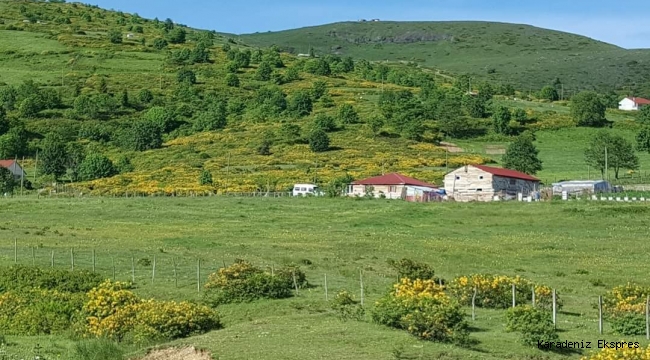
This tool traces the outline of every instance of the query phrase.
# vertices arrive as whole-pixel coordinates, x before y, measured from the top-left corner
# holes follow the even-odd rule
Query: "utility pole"
[[[561,84],[561,100],[564,100],[564,86],[565,85]]]
[[[607,147],[605,147],[605,166],[606,180],[609,181],[608,166],[608,158]]]
[[[228,153],[227,168],[226,185],[226,194],[228,191],[228,185],[229,177],[230,159],[230,152]]]
[[[24,180],[24,171],[21,165],[21,196],[23,196]],[[24,155],[22,161],[23,167],[24,165]]]
[[[38,162],[38,148],[36,152],[36,157],[34,171],[34,183],[36,183],[36,177]]]

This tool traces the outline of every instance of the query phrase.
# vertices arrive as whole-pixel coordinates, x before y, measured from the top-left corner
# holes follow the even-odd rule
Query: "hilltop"
[[[479,78],[499,82],[511,82],[520,90],[536,89],[548,84],[557,77],[561,78],[568,90],[591,88],[625,88],[646,85],[650,82],[650,50],[628,50],[583,36],[526,25],[488,22],[417,22],[370,21],[366,22],[344,22],[283,31],[241,35],[241,39],[252,45],[261,46],[277,45],[293,53],[307,53],[311,47],[319,54],[335,54],[376,61],[397,61],[414,62],[420,65],[456,74],[466,73]]]

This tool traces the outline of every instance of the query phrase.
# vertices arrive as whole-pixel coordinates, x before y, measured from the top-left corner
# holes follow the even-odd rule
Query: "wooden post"
[[[602,296],[599,296],[598,302],[599,312],[599,334],[603,335],[602,334],[603,332],[603,321],[602,302]]]
[[[178,287],[178,283],[177,272],[175,258],[172,258],[173,264],[173,270],[175,282],[175,286],[176,288]]]
[[[442,281],[441,277],[440,279],[439,277],[438,282],[439,286],[442,287],[443,286]]]
[[[73,272],[74,270],[74,251],[72,247],[71,249],[71,268]]]
[[[473,293],[472,300],[472,320],[475,321],[475,301],[477,294],[477,290],[475,286]]]
[[[96,264],[95,251],[93,248],[92,253],[92,270],[94,274],[96,270]]]
[[[54,268],[54,250],[52,250],[51,253],[51,267]]]
[[[650,302],[650,295],[646,298],[645,303],[645,336],[646,340],[650,340],[650,309],[648,309],[648,305]]]
[[[31,247],[32,259],[32,266],[35,266],[35,248],[33,247]]]
[[[325,282],[324,280],[325,295],[325,300],[328,301],[328,287],[327,280],[327,276],[325,273],[324,278]]]
[[[515,284],[512,284],[512,306],[513,308],[516,307],[516,288]]]
[[[152,284],[154,283],[155,279],[156,263],[156,258],[155,254],[153,258],[152,273]]]
[[[14,241],[14,261],[16,265],[17,263],[17,238],[15,238]]]
[[[362,270],[360,270],[360,302],[363,307],[364,304],[364,288],[363,283]]]
[[[132,283],[135,283],[135,266],[134,259],[132,256],[131,260],[132,266]]]
[[[198,259],[197,262],[197,292],[201,293],[200,292],[200,259]]]
[[[536,305],[536,300],[535,287],[533,284],[532,289],[532,306],[535,307]]]
[[[292,274],[293,284],[297,295],[298,291],[298,287],[295,275],[295,273],[296,272],[292,271]]]
[[[557,328],[556,317],[557,312],[556,301],[556,291],[557,290],[553,289],[552,294],[552,317],[553,323],[555,328]]]
[[[111,258],[112,262],[112,267],[113,281],[116,281],[116,271],[115,266],[114,257]]]
[[[650,309],[649,311],[650,296],[648,296],[646,300],[645,308],[646,322],[646,339],[649,340],[650,338]]]
[[[271,268],[271,275],[273,278],[274,274],[274,266],[272,263]]]

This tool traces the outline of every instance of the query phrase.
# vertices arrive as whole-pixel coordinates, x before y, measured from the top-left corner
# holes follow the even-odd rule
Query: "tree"
[[[271,141],[267,139],[264,139],[260,144],[257,149],[257,153],[258,155],[267,156],[271,155]]]
[[[27,142],[28,140],[26,131],[22,124],[17,126],[12,127],[8,132],[0,137],[0,157],[4,159],[10,159],[19,156],[25,155],[28,149]]]
[[[373,136],[373,137],[378,136],[384,125],[384,119],[379,116],[373,116],[368,119],[367,124],[370,129]]]
[[[8,118],[6,117],[6,113],[3,107],[1,105],[0,108],[0,135],[2,135],[6,133],[10,128],[10,122]]]
[[[236,53],[233,60],[236,62],[239,68],[246,68],[250,66],[251,58],[252,54],[251,54],[250,50],[247,49],[247,50],[239,52]]]
[[[122,147],[128,150],[137,151],[143,151],[160,148],[162,145],[162,133],[160,127],[156,124],[152,122],[144,120],[136,122],[128,129],[122,132],[120,140]]]
[[[285,73],[284,76],[284,81],[288,83],[289,82],[295,81],[300,79],[300,75],[298,70],[295,66],[291,66],[293,67],[288,68]]]
[[[256,70],[255,79],[261,81],[266,81],[270,80],[273,70],[271,66],[268,62],[264,61],[258,66],[258,69]]]
[[[130,103],[129,102],[129,96],[128,91],[129,90],[125,89],[121,92],[120,97],[120,105],[125,108],[128,107],[129,107]]]
[[[488,114],[486,104],[487,103],[483,97],[468,95],[464,97],[464,102],[465,108],[469,116],[476,118],[485,118]]]
[[[344,176],[335,178],[330,181],[325,190],[328,197],[333,198],[342,196],[347,188],[354,180],[352,176],[348,174]]]
[[[79,176],[82,181],[88,181],[103,178],[111,177],[117,173],[115,167],[110,159],[100,153],[92,153],[87,155],[81,163],[79,167]]]
[[[213,180],[212,175],[208,170],[204,169],[203,169],[200,174],[199,177],[199,185],[203,186],[207,185],[211,185],[213,184]]]
[[[501,134],[508,135],[512,132],[509,124],[511,119],[511,112],[507,107],[501,106],[498,107],[493,115],[493,126],[496,133]]]
[[[175,121],[174,116],[174,112],[171,110],[160,106],[156,106],[151,108],[145,113],[143,117],[145,120],[155,124],[159,127],[162,133],[164,133],[171,130],[173,126]]]
[[[118,159],[115,165],[116,171],[120,174],[128,173],[129,172],[133,172],[135,168],[134,167],[131,162],[129,158],[123,155],[118,158]]]
[[[646,151],[650,153],[650,126],[644,126],[639,132],[636,137],[637,149],[637,150],[642,151]]]
[[[210,61],[209,56],[209,52],[205,44],[201,42],[199,42],[191,52],[189,57],[189,61],[191,64],[200,63],[209,63]]]
[[[72,181],[80,181],[79,171],[79,167],[86,157],[86,152],[84,146],[76,142],[70,142],[66,144],[66,152],[67,156],[66,161],[66,173]]]
[[[528,174],[533,175],[542,169],[542,163],[538,156],[539,152],[534,145],[532,136],[528,133],[524,133],[516,138],[508,147],[504,156],[503,157],[503,165],[505,168],[512,169]]]
[[[198,131],[212,131],[222,129],[227,125],[227,118],[225,110],[220,108],[213,108],[206,111],[199,113],[195,121],[193,128]]]
[[[170,43],[175,44],[180,44],[185,43],[186,39],[186,32],[183,28],[177,27],[176,27],[168,33],[167,39]]]
[[[359,122],[359,117],[356,111],[352,105],[348,104],[342,104],[339,108],[337,116],[340,123],[345,124],[353,124]]]
[[[605,115],[606,107],[602,103],[598,95],[595,92],[587,91],[578,94],[573,97],[571,103],[571,112],[572,116],[579,126],[588,126],[597,127],[602,126],[607,122]]]
[[[99,114],[100,110],[98,104],[92,96],[83,94],[76,98],[73,104],[74,112],[80,116],[91,118],[96,118]]]
[[[317,115],[314,119],[313,126],[314,129],[318,129],[322,130],[326,132],[330,132],[336,130],[336,124],[334,118],[325,114],[321,114],[323,113]]]
[[[639,160],[634,151],[633,145],[622,137],[617,135],[613,135],[604,130],[597,133],[590,142],[588,147],[585,151],[585,159],[587,164],[601,171],[601,175],[605,178],[605,166],[607,163],[608,169],[614,169],[616,179],[618,179],[620,169],[627,169],[634,170],[639,168]]]
[[[111,43],[116,44],[121,44],[123,40],[123,36],[121,32],[118,30],[110,30],[108,34],[109,40]]]
[[[290,99],[288,105],[288,109],[294,114],[299,117],[308,116],[312,111],[313,106],[311,96],[307,93],[303,91],[297,91]]]
[[[51,174],[59,177],[65,173],[66,169],[66,162],[67,158],[66,145],[63,138],[58,133],[49,133],[43,141],[40,154],[41,166],[42,173],[49,175]]]
[[[228,86],[233,87],[238,87],[240,86],[240,82],[239,77],[235,74],[231,73],[226,76],[226,82]]]
[[[283,140],[284,144],[291,145],[301,142],[300,132],[300,128],[298,125],[285,123],[286,124],[282,124],[279,130],[278,137]]]
[[[147,89],[143,89],[139,91],[138,95],[138,99],[141,103],[146,104],[150,103],[154,98],[154,97],[151,91]]]
[[[163,38],[156,38],[153,42],[153,47],[158,50],[162,50],[168,47],[168,42]]]
[[[42,103],[40,99],[37,95],[31,95],[22,101],[19,106],[18,112],[20,117],[27,118],[35,118],[42,109]]]
[[[528,122],[528,119],[527,114],[525,110],[520,108],[516,108],[518,109],[515,109],[511,117],[521,125],[523,125]]]
[[[637,122],[650,125],[650,106],[642,106],[637,115]]]
[[[0,193],[8,193],[6,194],[12,193],[17,184],[14,177],[12,172],[6,168],[0,166]]]
[[[330,140],[327,134],[323,130],[317,129],[311,131],[309,138],[309,145],[310,149],[314,152],[324,152],[329,150]]]
[[[539,95],[540,99],[551,101],[555,101],[559,100],[559,96],[557,90],[552,86],[544,86],[540,91]]]
[[[188,69],[181,69],[177,74],[177,80],[179,83],[194,84],[198,81],[195,74],[192,70]]]
[[[327,83],[321,80],[317,80],[313,82],[311,93],[314,99],[314,100],[318,100],[328,92]]]

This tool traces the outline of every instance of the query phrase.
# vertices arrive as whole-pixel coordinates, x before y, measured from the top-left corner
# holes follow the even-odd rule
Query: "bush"
[[[157,124],[147,121],[140,121],[136,122],[129,128],[122,131],[119,140],[121,146],[127,150],[138,151],[144,151],[159,148],[163,145],[161,128]]]
[[[336,130],[336,124],[334,119],[330,116],[323,114],[318,114],[314,119],[313,123],[313,127],[314,129],[318,129],[327,132],[331,132]]]
[[[526,305],[508,309],[506,316],[506,331],[511,332],[517,332],[521,333],[521,340],[525,345],[536,346],[538,341],[543,343],[548,342],[558,342],[559,338],[552,321],[551,315],[549,312],[539,308],[534,308],[531,306]]]
[[[90,340],[85,340],[75,343],[73,350],[72,360],[121,360],[125,357],[119,346],[113,342],[107,339],[92,339]]]
[[[343,124],[353,124],[358,122],[359,121],[359,117],[356,111],[352,105],[348,104],[344,104],[339,108],[338,117],[339,121]]]
[[[405,278],[399,283],[394,285],[394,290],[377,302],[371,314],[374,322],[398,329],[406,330],[413,335],[424,340],[446,342],[453,342],[460,345],[466,345],[469,341],[469,328],[460,304],[446,295],[441,287],[431,280],[412,280]]]
[[[129,284],[107,281],[88,293],[88,302],[83,307],[86,317],[86,331],[91,335],[118,340],[129,339],[135,343],[145,343],[153,341],[176,339],[203,333],[221,327],[220,321],[216,312],[207,307],[185,302],[143,300],[139,298],[129,290]]]
[[[605,314],[612,324],[612,328],[616,334],[629,336],[634,335],[641,335],[645,334],[645,302],[650,292],[650,288],[629,283],[625,285],[618,286],[607,292],[603,298],[603,309]]]
[[[344,290],[337,293],[331,304],[331,308],[337,313],[338,318],[344,321],[347,320],[352,320],[361,321],[364,317],[365,313],[365,309],[361,306],[359,302],[355,300],[351,294]]]
[[[110,177],[118,173],[111,160],[102,154],[98,153],[90,153],[81,163],[78,170],[81,181],[87,181]]]
[[[534,285],[536,297],[536,306],[548,309],[552,307],[552,291],[548,286],[536,285],[532,282],[519,276],[514,277],[479,274],[478,275],[462,276],[454,279],[449,286],[450,293],[455,297],[463,304],[470,305],[474,290],[476,287],[477,293],[475,305],[479,307],[502,309],[506,309],[512,305],[512,285],[514,284],[516,288],[515,300],[517,304],[530,303],[532,300],[532,288]],[[562,307],[562,302],[556,294],[556,302],[558,309]]]
[[[18,265],[14,266],[0,268],[0,292],[13,291],[21,291],[36,288],[47,290],[55,290],[60,292],[81,293],[85,293],[100,284],[103,280],[100,275],[84,270],[75,272],[58,269],[43,269],[36,267],[32,267]]]
[[[309,139],[309,145],[310,149],[314,152],[324,152],[329,150],[330,139],[324,131],[319,129],[316,129],[311,132]]]
[[[205,285],[206,290],[204,294],[206,301],[213,306],[226,303],[241,302],[251,301],[259,298],[276,299],[286,298],[292,295],[291,291],[294,287],[292,274],[296,274],[296,281],[299,286],[306,281],[304,274],[294,267],[279,269],[273,274],[264,271],[245,261],[239,260],[232,265],[209,275],[208,281]]]
[[[419,263],[409,259],[404,258],[398,261],[390,260],[388,261],[389,265],[395,269],[398,273],[400,278],[418,279],[425,280],[434,280],[437,284],[438,280],[434,275],[434,270],[427,264],[423,263]]]
[[[646,332],[646,325],[645,316],[639,314],[628,312],[622,312],[613,315],[609,318],[612,328],[613,332],[618,335],[632,336],[639,335],[644,335]]]
[[[609,343],[607,348],[603,347],[601,351],[594,353],[589,357],[583,357],[582,360],[646,360],[650,359],[650,345],[646,348],[641,347],[639,343],[627,342],[619,342],[615,344]]]
[[[213,180],[212,175],[209,171],[204,169],[200,174],[199,179],[199,185],[203,186],[206,185],[211,185],[213,184]]]

